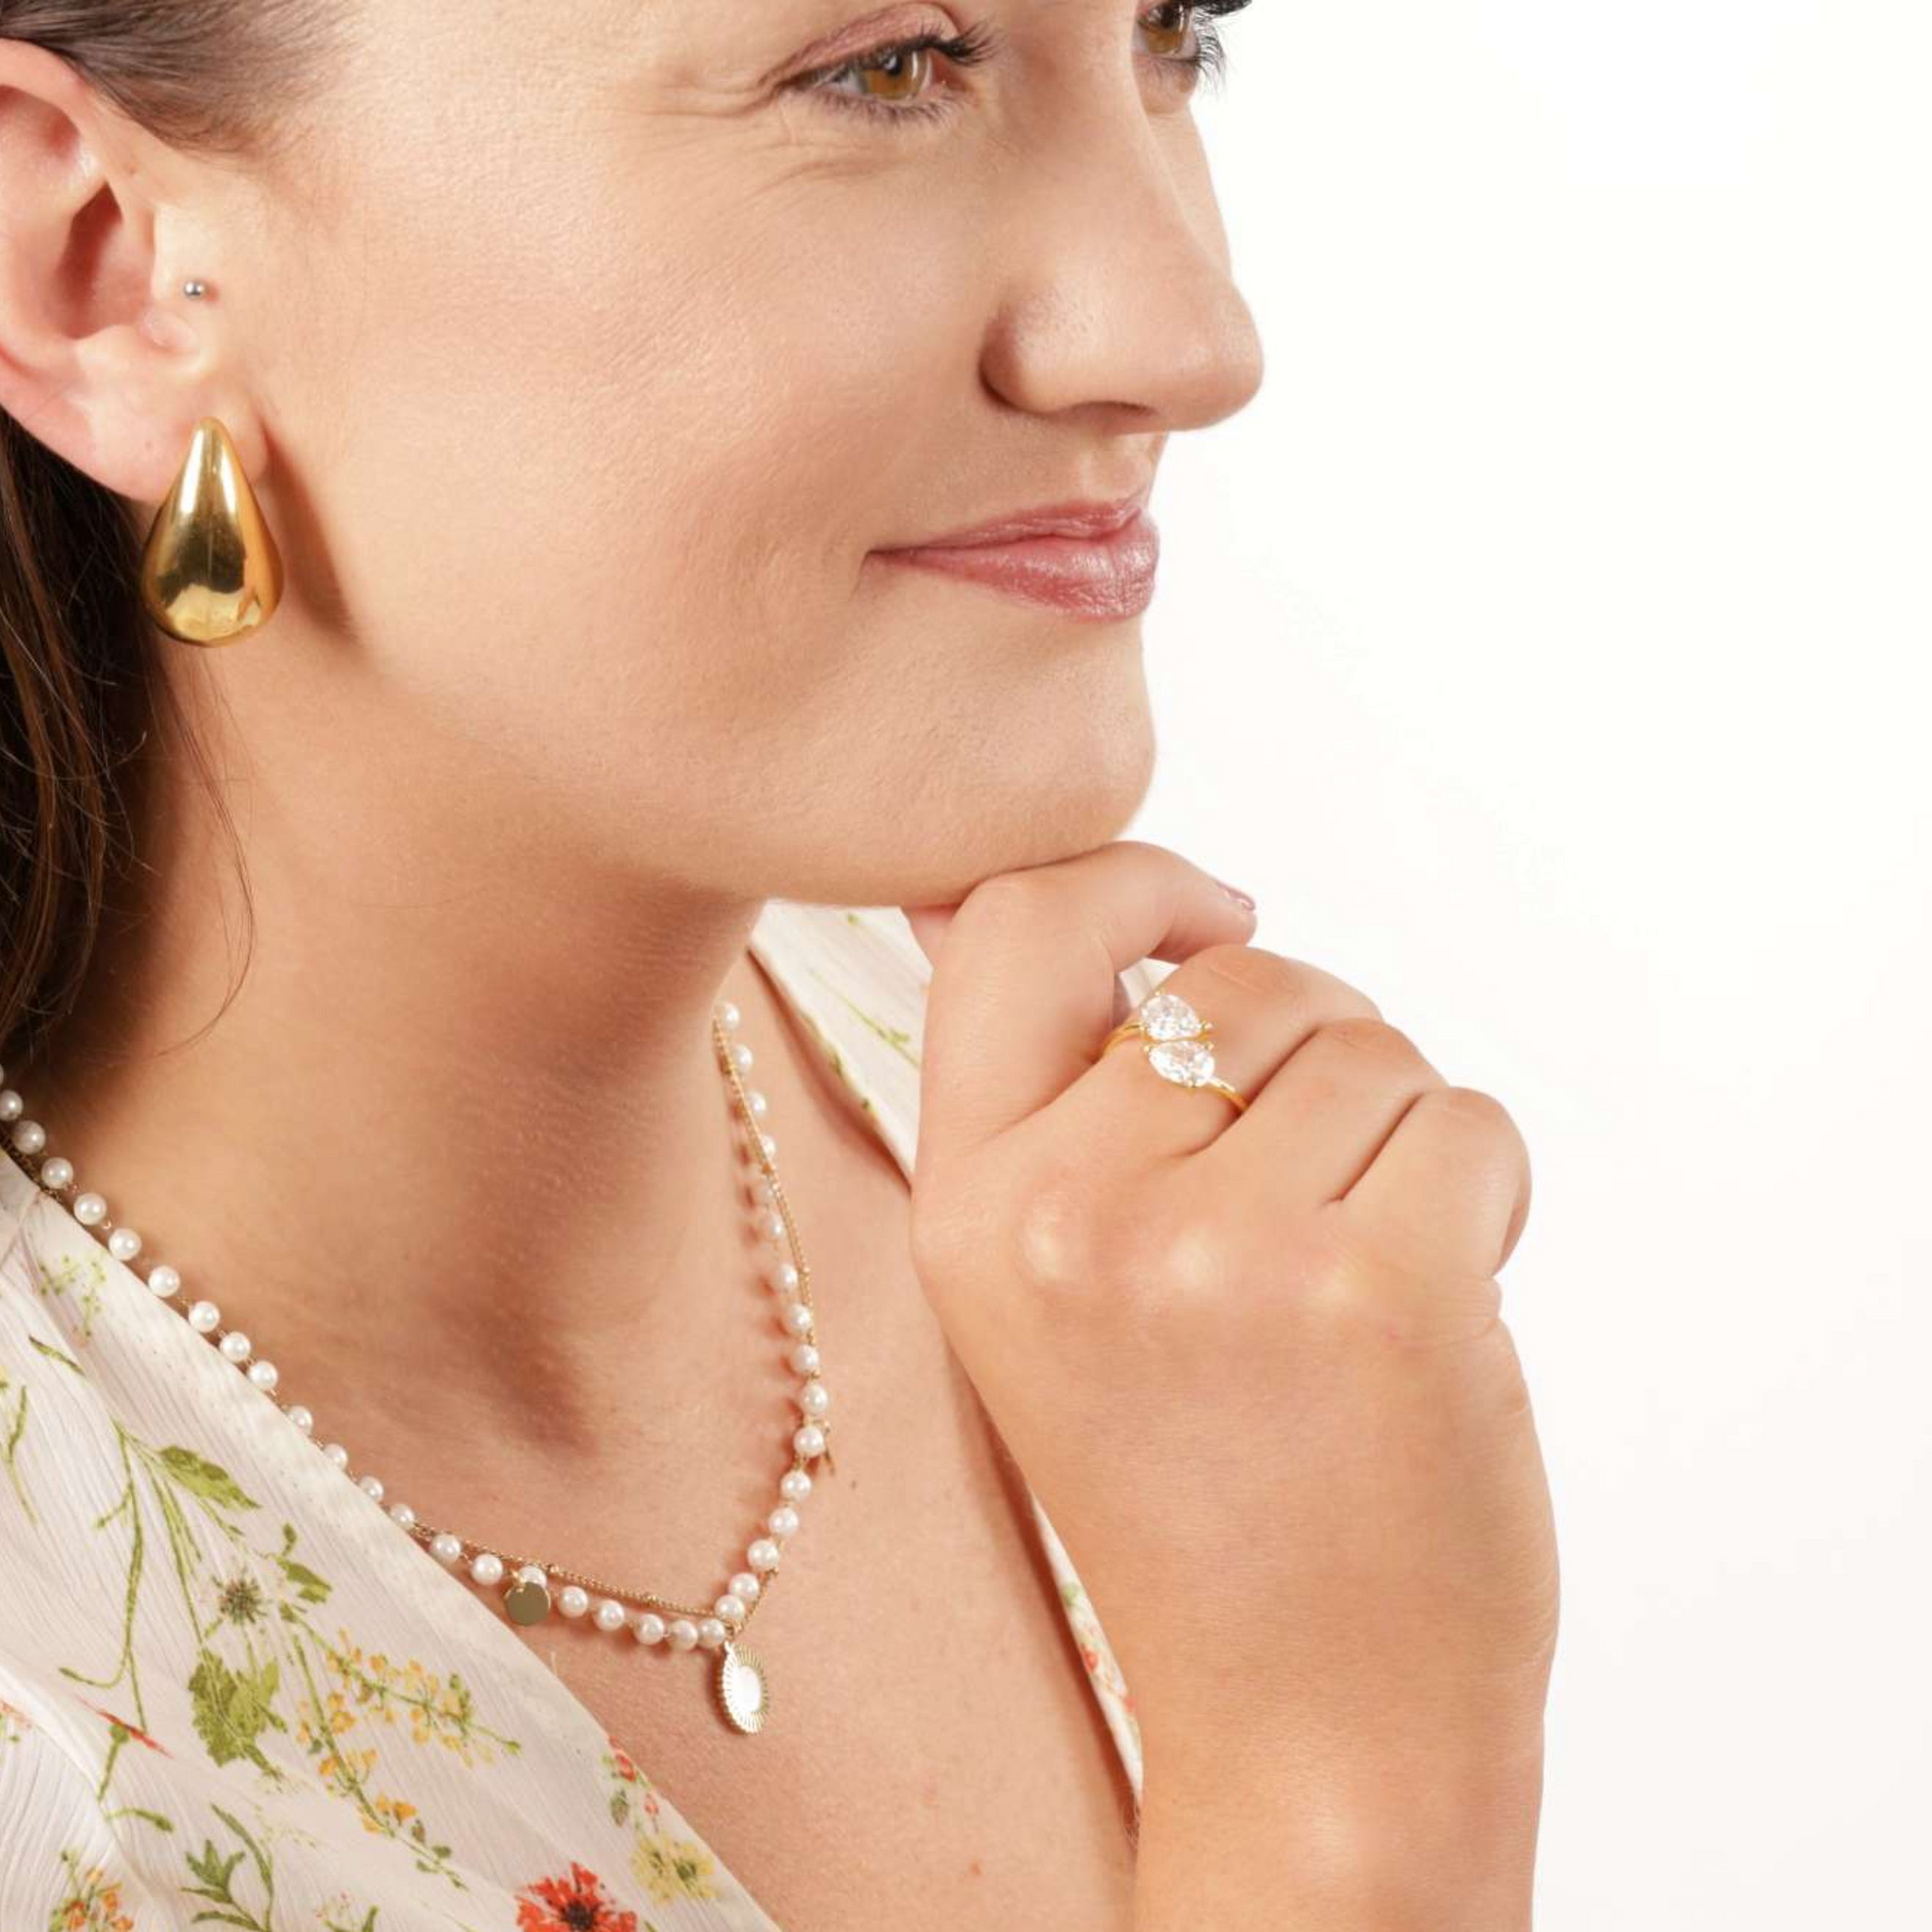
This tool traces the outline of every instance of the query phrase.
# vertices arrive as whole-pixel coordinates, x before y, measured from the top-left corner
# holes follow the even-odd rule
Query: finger
[[[1145,1168],[1158,1159],[1198,1154],[1243,1129],[1261,1096],[1323,1027],[1354,1017],[1374,1022],[1378,1010],[1365,994],[1322,968],[1255,946],[1237,943],[1205,949],[1165,976],[1159,991],[1184,1001],[1211,1030],[1203,1035],[1214,1077],[1225,1080],[1251,1103],[1240,1114],[1223,1094],[1205,1086],[1191,1091],[1157,1071],[1145,1038],[1129,1037],[1109,1048],[1084,1078],[1054,1104],[1055,1132],[1086,1148],[1099,1162]],[[1359,1172],[1372,1144],[1355,1141],[1349,1174]],[[1267,1129],[1246,1137],[1250,1150],[1267,1140]],[[1265,1191],[1278,1192],[1283,1177],[1269,1173]],[[1332,1130],[1318,1120],[1309,1128],[1310,1139]],[[1392,1124],[1401,1103],[1387,1102],[1387,1122]],[[1266,1155],[1249,1154],[1249,1161],[1266,1166]]]
[[[1530,1182],[1528,1151],[1517,1125],[1502,1104],[1487,1093],[1467,1087],[1446,1086],[1419,1094],[1361,1175],[1339,1199],[1344,1215],[1372,1223],[1380,1239],[1423,1253],[1449,1254],[1475,1275],[1493,1276],[1513,1248],[1527,1212]]]
[[[1116,1011],[1117,974],[1146,956],[1178,963],[1206,945],[1245,939],[1256,918],[1204,871],[1164,847],[1124,839],[1065,860],[994,876],[976,886],[958,905],[946,927],[928,990],[923,1032],[918,1160],[934,1147],[955,1150],[983,1144],[1039,1109],[1089,1069]]]
[[[1249,1107],[1205,1152],[1214,1168],[1245,1171],[1254,1186],[1298,1207],[1314,1207],[1339,1197],[1360,1177],[1421,1093],[1447,1082],[1402,1031],[1377,1018],[1348,1016],[1322,1022],[1301,1041],[1252,1097]]]

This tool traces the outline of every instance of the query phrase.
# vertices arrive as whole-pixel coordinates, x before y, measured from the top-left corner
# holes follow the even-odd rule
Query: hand
[[[1424,1807],[1488,1776],[1540,1779],[1542,1715],[1558,1619],[1558,1570],[1550,1500],[1527,1393],[1494,1279],[1522,1232],[1531,1191],[1526,1148],[1509,1114],[1488,1094],[1449,1083],[1367,996],[1319,968],[1247,943],[1255,922],[1202,870],[1154,845],[1124,840],[1072,859],[989,878],[953,908],[907,908],[934,969],[928,994],[910,1230],[916,1271],[951,1344],[1085,1581],[1133,1692],[1151,1763],[1209,1778],[1240,1762],[1292,1782],[1310,1814],[1360,1821],[1364,1807]],[[1126,1005],[1116,974],[1145,955],[1175,963],[1164,985],[1212,1022],[1216,1068],[1251,1104],[1163,1081],[1133,1043],[1093,1057]]]

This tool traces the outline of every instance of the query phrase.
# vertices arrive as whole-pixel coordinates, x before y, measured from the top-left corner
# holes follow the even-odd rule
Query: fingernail
[[[1237,888],[1217,879],[1215,883],[1238,904],[1251,913],[1257,909],[1255,899]]]

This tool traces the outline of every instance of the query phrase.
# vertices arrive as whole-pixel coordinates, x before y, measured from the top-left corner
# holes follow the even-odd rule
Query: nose
[[[1042,415],[1107,408],[1127,418],[1120,427],[1162,431],[1211,425],[1243,408],[1260,387],[1264,357],[1252,311],[1231,277],[1226,237],[1197,130],[1186,114],[1152,114],[1132,80],[1094,90],[1070,113],[1063,99],[1048,126],[1013,158],[1016,189],[991,214],[988,242],[1006,273],[982,357],[987,385],[1012,405]]]

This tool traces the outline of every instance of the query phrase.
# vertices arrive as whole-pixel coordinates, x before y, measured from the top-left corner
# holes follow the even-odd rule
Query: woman
[[[1527,1924],[1557,1579],[1546,1486],[1495,1281],[1528,1207],[1523,1146],[1499,1104],[1446,1081],[1364,993],[1254,943],[1253,906],[1172,852],[1124,840],[1154,756],[1136,621],[1153,588],[1148,488],[1169,435],[1238,410],[1261,379],[1189,110],[1227,6],[681,4],[611,0],[0,0],[0,284],[6,783],[0,1538],[0,1925],[646,1929]]]

